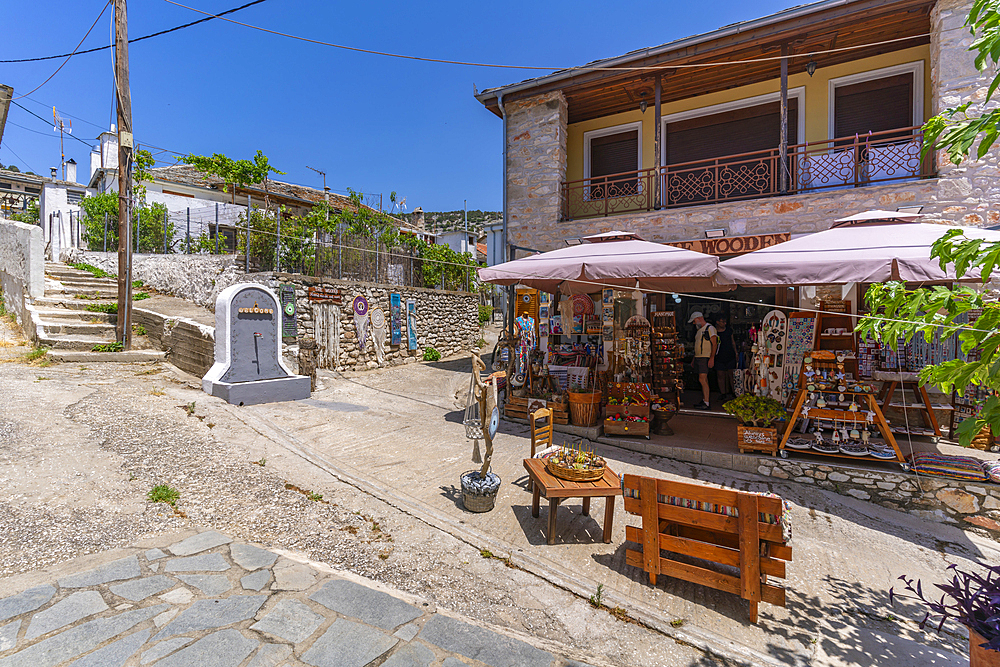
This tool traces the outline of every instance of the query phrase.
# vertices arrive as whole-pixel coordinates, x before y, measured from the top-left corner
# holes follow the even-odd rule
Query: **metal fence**
[[[475,289],[477,284],[475,266],[464,267],[448,262],[422,258],[417,250],[403,244],[390,246],[378,238],[349,232],[343,227],[331,232],[305,230],[295,218],[281,217],[275,212],[251,207],[220,203],[212,206],[170,211],[154,206],[137,209],[133,215],[134,252],[149,254],[228,254],[237,256],[237,264],[247,272],[279,271],[346,280],[404,286],[459,290]],[[78,216],[70,220],[72,244],[98,251],[117,249],[117,216],[105,216],[105,220],[83,220]]]

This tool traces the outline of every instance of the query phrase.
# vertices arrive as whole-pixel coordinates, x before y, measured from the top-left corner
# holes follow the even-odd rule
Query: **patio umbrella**
[[[938,260],[930,258],[931,246],[950,229],[962,229],[966,237],[1000,242],[1000,232],[977,228],[913,222],[900,222],[898,218],[913,219],[916,215],[875,211],[841,220],[831,229],[794,239],[720,262],[719,281],[742,285],[781,286],[797,286],[889,281],[922,282],[956,280],[953,268],[942,270]],[[889,221],[878,214],[893,216],[897,221]],[[967,275],[963,280],[974,280],[975,276]]]
[[[582,238],[582,243],[481,269],[478,274],[483,281],[501,285],[521,284],[552,293],[572,294],[596,292],[603,287],[634,288],[651,291],[721,291],[730,289],[729,285],[720,286],[715,279],[719,264],[717,257],[680,248],[644,241],[632,233],[616,231]]]

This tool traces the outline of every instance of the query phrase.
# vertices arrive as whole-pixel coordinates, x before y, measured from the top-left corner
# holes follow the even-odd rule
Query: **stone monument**
[[[248,405],[309,398],[311,386],[310,377],[293,374],[285,365],[281,357],[281,306],[275,294],[264,285],[245,283],[229,287],[219,294],[216,302],[215,363],[203,379],[202,386],[205,392],[224,399],[231,404]]]

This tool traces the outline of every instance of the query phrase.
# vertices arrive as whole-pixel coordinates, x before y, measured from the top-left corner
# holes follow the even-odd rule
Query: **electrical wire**
[[[73,55],[80,55],[97,52],[107,49],[112,49],[114,44],[110,44],[81,51],[76,51],[72,53],[30,58],[0,60],[0,64],[15,63],[34,62],[61,58]],[[127,43],[131,44],[167,34],[197,25],[213,19],[217,17],[212,16],[132,39]],[[221,16],[237,12],[252,6],[267,1],[265,0],[253,0],[253,1],[238,7],[221,12],[217,16]]]
[[[905,41],[930,37],[932,33],[926,33],[854,46],[842,47],[797,54],[749,59],[736,61],[677,64],[666,64],[650,66],[622,67],[586,66],[563,67],[499,64],[434,58],[387,52],[344,45],[294,35],[222,17],[218,15],[181,4],[173,0],[163,0],[170,4],[231,23],[263,32],[309,43],[362,53],[388,57],[434,63],[488,68],[556,71],[651,71],[669,69],[741,65],[753,63],[779,61],[783,59],[802,58],[892,44]],[[961,27],[945,29],[940,32],[967,28]]]
[[[11,100],[11,103],[15,105],[36,118],[37,118],[48,125],[51,125],[49,121],[28,109],[14,100]],[[82,143],[90,148],[91,146],[89,143],[72,134],[69,134],[70,137]],[[22,129],[28,129],[27,127]]]
[[[886,323],[914,324],[918,321],[896,319],[874,314],[856,314],[828,311],[820,309],[766,304],[750,301],[668,290],[642,289],[643,293],[652,294],[675,295],[692,298],[755,306],[768,305],[774,309],[851,317],[855,319],[868,319]],[[389,252],[382,253],[376,250],[323,241],[318,241],[311,237],[294,236],[282,233],[281,238],[292,239],[316,244],[325,247],[355,250],[368,253],[378,253],[385,256],[406,259],[420,259],[405,255]],[[610,289],[630,291],[635,288],[627,288],[617,284],[573,278],[572,282],[592,286],[596,289]],[[477,270],[481,267],[445,260],[425,259],[428,263],[454,266],[469,270]],[[964,326],[961,330],[985,333],[994,333],[994,331],[977,329],[971,326]],[[277,236],[276,232],[254,229],[250,233]],[[505,271],[496,265],[488,268],[494,271]],[[242,230],[237,227],[236,232],[246,234],[245,226]],[[511,275],[520,275],[519,271],[510,270]]]
[[[72,53],[67,55],[65,59],[53,73],[40,84],[27,93],[11,99],[13,100],[20,99],[35,92],[51,80],[69,61],[76,53],[91,33],[106,11],[108,6],[111,5],[112,0],[108,0],[102,8],[100,13]]]
[[[27,167],[28,171],[34,173],[34,171],[26,161],[22,158],[11,148],[10,149],[9,143],[4,143],[0,148],[5,148],[9,151],[26,167]]]
[[[32,129],[18,124],[12,121],[8,120],[7,124],[21,129],[26,131],[44,136],[55,139],[59,139],[56,136],[43,132]]]

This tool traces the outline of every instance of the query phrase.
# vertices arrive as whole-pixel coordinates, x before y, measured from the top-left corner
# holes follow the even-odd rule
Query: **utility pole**
[[[130,238],[131,170],[133,155],[133,144],[131,105],[129,79],[127,21],[126,0],[114,0],[115,16],[115,80],[118,132],[119,235],[118,244],[118,314],[115,335],[125,351],[131,349],[131,247]]]

